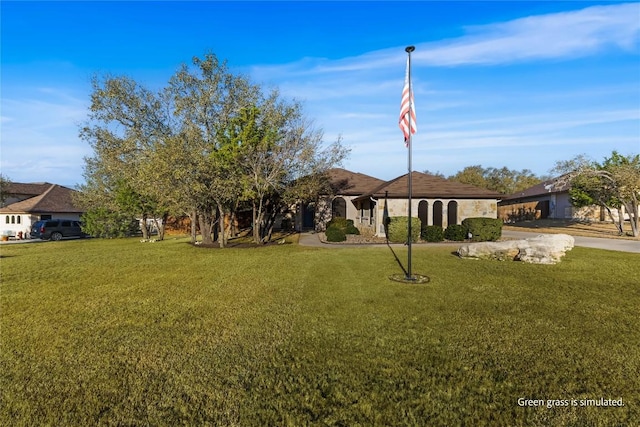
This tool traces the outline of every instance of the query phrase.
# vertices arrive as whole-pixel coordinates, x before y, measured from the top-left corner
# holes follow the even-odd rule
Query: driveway
[[[601,238],[578,236],[573,236],[575,240],[575,246],[594,248],[635,253],[640,253],[640,241],[636,241],[620,239]],[[529,238],[541,234],[540,232],[529,232],[519,231],[503,230],[502,235],[507,238],[520,239]]]

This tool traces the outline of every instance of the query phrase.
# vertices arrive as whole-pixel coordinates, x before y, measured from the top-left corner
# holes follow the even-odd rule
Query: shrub
[[[327,228],[329,228],[333,227],[345,229],[347,226],[349,222],[353,225],[353,221],[351,220],[347,220],[346,218],[342,217],[333,217],[327,224]]]
[[[327,229],[332,228],[337,228],[342,230],[346,234],[353,234],[357,235],[361,234],[355,225],[353,220],[342,217],[337,217],[330,220],[327,224]]]
[[[445,229],[444,234],[444,239],[452,241],[464,241],[467,235],[467,230],[464,226],[456,224],[451,224]]]
[[[502,222],[500,219],[488,218],[467,218],[461,222],[466,230],[472,235],[471,240],[475,242],[482,241],[496,241],[501,237],[502,227]]]
[[[360,233],[360,232],[355,225],[351,225],[353,224],[349,225],[348,225],[344,231],[347,234],[359,235]]]
[[[330,227],[325,231],[327,241],[332,242],[341,242],[346,240],[346,235],[343,229],[333,226]]]
[[[408,217],[389,217],[388,236],[389,241],[395,243],[407,243],[408,221]],[[421,222],[419,218],[412,218],[412,235],[411,233],[412,242],[417,242],[420,236],[421,226]]]
[[[94,237],[109,238],[132,236],[140,233],[140,227],[138,222],[132,216],[125,213],[121,213],[116,211],[111,211],[105,208],[95,208],[88,211],[82,215],[82,231],[87,234]]]
[[[444,233],[442,227],[436,225],[427,226],[423,227],[422,232],[422,239],[431,242],[440,242],[444,240]]]

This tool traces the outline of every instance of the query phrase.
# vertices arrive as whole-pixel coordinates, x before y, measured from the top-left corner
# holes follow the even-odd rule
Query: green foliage
[[[354,225],[353,220],[347,220],[345,217],[333,217],[327,224],[327,228],[331,227],[335,227],[344,229],[348,226],[348,221],[350,221],[351,225]]]
[[[348,234],[359,235],[360,233],[359,229],[354,225],[352,220],[347,220],[351,222],[349,223],[348,221],[347,226],[345,229],[345,233]]]
[[[327,223],[327,228],[337,228],[342,230],[346,234],[360,235],[360,232],[355,225],[353,220],[342,217],[335,217]]]
[[[536,176],[532,171],[525,169],[520,171],[507,169],[507,167],[499,168],[490,167],[485,169],[480,165],[476,165],[467,167],[447,179],[494,191],[503,194],[510,194],[528,188],[541,182],[541,178]]]
[[[154,425],[159,426],[421,426],[635,426],[640,398],[637,376],[629,374],[640,371],[640,328],[638,324],[637,254],[575,247],[560,264],[551,266],[461,260],[451,254],[451,247],[413,247],[413,269],[432,278],[427,286],[410,286],[389,281],[388,275],[400,270],[386,248],[347,248],[318,250],[286,244],[249,249],[204,249],[188,245],[186,239],[141,244],[137,239],[93,240],[0,246],[2,266],[0,373],[0,426]],[[518,397],[546,399],[624,398],[624,407],[519,407]],[[399,258],[404,259],[406,248],[398,248]]]
[[[389,234],[388,238],[390,242],[397,243],[406,243],[408,235],[408,217],[404,216],[389,218],[388,234]],[[416,242],[419,240],[421,229],[421,222],[419,218],[412,217],[412,234],[411,232],[412,242]]]
[[[6,176],[0,173],[0,205],[4,205],[4,203],[7,197],[6,191],[8,186],[11,182],[11,180]]]
[[[466,239],[468,231],[464,226],[456,224],[451,224],[445,229],[444,234],[444,239],[452,241],[463,241]]]
[[[444,240],[444,235],[443,230],[441,226],[433,225],[427,225],[422,228],[422,239],[428,242],[440,242]]]
[[[131,215],[118,211],[113,211],[98,207],[100,208],[91,209],[82,215],[82,231],[90,236],[104,238],[116,238],[132,236],[139,232],[139,227],[138,222]]]
[[[325,232],[327,241],[332,242],[341,242],[346,240],[346,234],[344,230],[343,229],[336,226],[332,226],[328,228],[327,228]]]
[[[480,217],[478,218],[467,218],[462,221],[462,226],[472,235],[471,240],[475,242],[484,241],[496,241],[501,237],[502,231],[502,221],[498,219]]]
[[[93,155],[85,160],[85,206],[91,209],[99,207],[129,213],[133,209],[137,218],[157,218],[172,214],[197,214],[204,243],[212,243],[216,235],[214,225],[224,228],[224,222],[217,220],[244,205],[255,207],[254,242],[264,241],[271,232],[275,214],[295,201],[317,195],[318,179],[310,178],[300,185],[302,176],[318,177],[343,159],[348,152],[339,141],[326,147],[321,131],[313,128],[306,119],[300,102],[283,98],[276,89],[267,92],[244,76],[232,73],[225,61],[221,61],[211,52],[202,58],[194,57],[190,65],[183,64],[160,91],[153,92],[131,78],[107,76],[93,78],[88,119],[81,129],[81,137],[93,148]],[[119,192],[116,187],[124,183],[125,192]],[[228,233],[220,233],[222,246]]]

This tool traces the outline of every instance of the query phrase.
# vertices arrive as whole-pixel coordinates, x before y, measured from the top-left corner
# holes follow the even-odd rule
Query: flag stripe
[[[416,119],[414,101],[412,88],[410,87],[409,70],[409,60],[407,57],[407,64],[405,76],[405,80],[402,94],[400,114],[399,122],[399,126],[402,131],[404,137],[405,145],[408,146],[410,134],[415,134],[417,130],[417,126]]]

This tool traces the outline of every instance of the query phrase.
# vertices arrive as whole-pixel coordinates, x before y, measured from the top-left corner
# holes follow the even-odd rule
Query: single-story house
[[[0,229],[3,233],[8,232],[12,235],[18,235],[21,231],[23,236],[28,236],[32,225],[39,220],[54,219],[62,219],[79,220],[83,210],[77,207],[74,203],[72,195],[76,190],[55,184],[47,183],[8,183],[4,192],[4,202],[0,210]]]
[[[601,221],[605,220],[605,213],[604,209],[596,205],[580,208],[572,206],[569,192],[571,184],[562,176],[553,179],[547,180],[519,192],[503,197],[498,206],[498,216],[505,222],[514,222],[523,220],[544,219],[567,219]]]
[[[384,236],[383,220],[385,200],[390,217],[408,215],[408,173],[387,182],[364,174],[337,168],[327,171],[333,194],[320,196],[314,206],[315,222],[315,230],[324,230],[328,221],[335,217],[344,217],[352,220],[362,234]],[[466,217],[482,217],[497,218],[497,204],[500,197],[499,193],[419,172],[412,172],[412,216],[420,219],[423,225],[437,225],[445,228],[451,224],[460,224]],[[302,214],[310,209],[306,209],[302,208]]]

